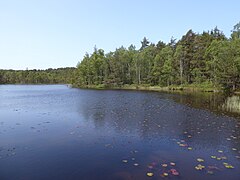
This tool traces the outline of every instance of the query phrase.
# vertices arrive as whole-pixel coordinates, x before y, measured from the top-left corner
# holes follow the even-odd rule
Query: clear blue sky
[[[152,42],[155,43],[161,40],[168,43],[172,35],[179,40],[189,29],[200,33],[204,30],[211,30],[216,26],[228,36],[234,25],[240,21],[240,0],[200,0],[196,1],[192,0],[0,0],[0,69],[40,69],[74,66],[80,61],[86,52],[92,53],[94,45],[105,50],[105,52],[113,51],[122,45],[126,47],[133,43],[139,49],[141,39],[145,36]]]

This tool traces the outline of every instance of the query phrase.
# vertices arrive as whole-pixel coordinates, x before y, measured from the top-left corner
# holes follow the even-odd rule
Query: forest
[[[74,81],[75,86],[80,87],[96,87],[100,86],[104,88],[120,87],[125,85],[148,86],[158,86],[162,87],[177,86],[198,86],[216,89],[228,89],[234,91],[240,87],[240,23],[236,24],[231,32],[231,37],[227,38],[222,31],[216,27],[212,30],[201,33],[196,33],[190,29],[178,42],[173,37],[168,44],[160,41],[155,44],[150,42],[146,37],[143,38],[140,49],[136,49],[135,45],[131,45],[127,48],[123,47],[118,48],[113,52],[105,53],[103,49],[98,49],[95,47],[92,54],[86,53],[83,59],[79,62],[75,76]]]
[[[212,30],[199,33],[190,30],[179,40],[172,38],[169,43],[160,41],[155,44],[150,42],[145,36],[141,42],[141,46],[138,50],[135,45],[131,45],[127,48],[121,47],[112,52],[105,53],[103,49],[98,49],[95,47],[92,53],[86,53],[82,60],[78,63],[77,68],[65,68],[41,70],[0,70],[0,84],[53,84],[60,83],[71,84],[75,87],[84,88],[97,88],[95,87],[109,88],[122,87],[128,85],[149,87],[147,86],[174,87],[190,86],[217,89],[225,89],[234,91],[240,89],[240,22],[234,26],[228,39],[223,32],[216,27]]]
[[[71,84],[76,68],[60,68],[56,69],[38,70],[0,70],[0,84]]]

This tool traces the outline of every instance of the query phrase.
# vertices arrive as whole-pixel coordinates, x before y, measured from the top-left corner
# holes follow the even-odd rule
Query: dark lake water
[[[214,179],[240,180],[240,122],[239,113],[240,100],[238,96],[226,97],[222,95],[204,94],[170,94],[155,92],[150,92],[107,90],[86,90],[72,89],[62,85],[44,85],[40,86],[22,85],[0,85],[0,180],[55,180],[124,179],[181,179],[185,180]]]

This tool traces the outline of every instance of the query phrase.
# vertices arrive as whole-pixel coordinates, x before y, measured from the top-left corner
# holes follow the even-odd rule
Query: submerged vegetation
[[[230,38],[227,38],[217,27],[210,31],[199,34],[190,30],[178,41],[172,38],[168,44],[160,41],[156,44],[150,43],[146,37],[141,41],[141,46],[138,51],[134,45],[131,45],[127,48],[121,47],[112,52],[105,54],[104,50],[95,48],[92,54],[86,54],[81,62],[78,64],[76,76],[74,79],[74,85],[78,87],[103,88],[132,88],[137,86],[141,88],[153,86],[168,87],[174,89],[195,88],[204,89],[208,91],[223,89],[234,90],[240,88],[240,23],[234,27]]]

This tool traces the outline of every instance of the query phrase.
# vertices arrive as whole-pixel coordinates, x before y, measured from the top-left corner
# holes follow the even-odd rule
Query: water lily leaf
[[[132,164],[135,166],[139,166],[139,164],[137,163]]]
[[[186,144],[179,144],[179,146],[184,147],[189,146]]]
[[[212,159],[216,159],[216,156],[211,156]]]
[[[233,169],[234,167],[231,165],[225,165],[225,167],[229,169]]]
[[[175,166],[177,164],[173,162],[170,162],[171,167],[172,166]]]
[[[167,167],[169,165],[165,164],[162,164],[162,167]]]
[[[200,158],[197,158],[197,161],[200,162],[204,162],[204,160]]]
[[[192,147],[188,147],[188,150],[192,150]]]
[[[199,164],[194,168],[197,170],[201,170],[205,168],[206,167],[200,164]]]
[[[166,173],[163,173],[163,176],[166,176],[164,177],[168,176],[168,173],[164,172]]]
[[[122,160],[123,163],[127,163],[128,161],[129,160],[124,160],[126,159]]]
[[[233,166],[232,165],[225,162],[222,164],[228,169],[233,169],[235,167]]]
[[[222,150],[218,150],[219,153],[223,153],[223,151]]]
[[[170,171],[173,175],[178,176],[179,174],[179,172],[175,169],[170,169]]]
[[[152,177],[154,174],[152,172],[148,172],[147,175],[148,177]]]

